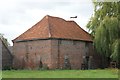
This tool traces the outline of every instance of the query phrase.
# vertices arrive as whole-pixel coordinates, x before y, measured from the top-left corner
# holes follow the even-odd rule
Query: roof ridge
[[[49,33],[48,31],[49,35],[48,33],[49,37],[52,37],[50,25],[49,20],[50,16],[48,15],[47,14],[45,18],[47,18],[48,23],[48,27],[47,25],[48,29]]]

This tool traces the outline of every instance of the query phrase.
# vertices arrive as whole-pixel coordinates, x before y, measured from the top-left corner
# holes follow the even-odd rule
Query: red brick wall
[[[85,55],[85,42],[79,41],[65,40],[52,40],[52,64],[54,68],[64,68],[64,59],[65,55],[67,55],[70,61],[71,67],[71,69],[80,69],[81,68],[81,64],[83,61],[83,55]]]
[[[43,65],[46,65],[47,63],[48,67],[51,67],[51,40],[37,40],[39,41],[34,41],[22,42],[14,43],[14,60],[13,64],[14,68],[19,68],[17,69],[21,68],[22,70],[22,68],[31,69],[37,69],[39,68],[40,60],[42,61]]]
[[[81,65],[83,62],[84,56],[90,56],[91,60],[90,67],[91,68],[99,67],[100,61],[99,56],[96,54],[95,54],[93,46],[91,42],[78,41],[68,40],[61,40],[53,39],[51,40],[38,40],[34,41],[20,42],[14,43],[14,61],[13,63],[15,68],[21,68],[34,69],[38,69],[40,64],[40,60],[42,61],[43,65],[47,65],[49,68],[50,69],[64,68],[64,61],[65,56],[68,56],[70,62],[71,68],[72,69],[81,69]],[[96,59],[97,57],[97,61]]]

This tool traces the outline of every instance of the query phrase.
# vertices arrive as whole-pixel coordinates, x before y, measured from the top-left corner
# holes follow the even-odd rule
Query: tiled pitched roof
[[[13,42],[16,41],[28,40],[39,39],[55,38],[65,39],[78,40],[88,41],[92,41],[92,39],[90,35],[90,34],[85,31],[78,25],[77,24],[76,22],[72,21],[67,21],[61,18],[49,16],[50,15],[46,15],[41,21],[37,23],[32,27],[25,32],[15,39],[14,38]]]

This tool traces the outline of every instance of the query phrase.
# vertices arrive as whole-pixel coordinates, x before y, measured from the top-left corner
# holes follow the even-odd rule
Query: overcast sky
[[[1,0],[0,5],[0,33],[3,33],[5,37],[9,40],[10,44],[12,45],[11,39],[12,40],[24,32],[28,29],[33,25],[42,19],[45,15],[49,15],[63,18],[67,20],[73,20],[77,22],[82,28],[86,30],[86,28],[85,27],[88,22],[90,18],[93,13],[93,5],[91,1],[92,0]],[[78,16],[78,18],[76,19],[70,19],[71,16]]]

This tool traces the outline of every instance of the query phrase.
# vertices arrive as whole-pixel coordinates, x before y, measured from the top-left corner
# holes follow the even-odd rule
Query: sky
[[[73,20],[81,27],[85,30],[87,31],[86,26],[86,25],[88,22],[93,13],[94,10],[92,1],[90,0],[1,0],[0,5],[0,33],[4,34],[4,37],[8,39],[9,42],[12,46],[12,41],[10,41],[14,39],[31,27],[39,21],[46,15],[54,16],[64,18],[62,19],[69,20]],[[73,18],[71,19],[70,17],[73,17],[76,16],[78,17],[74,19]]]

